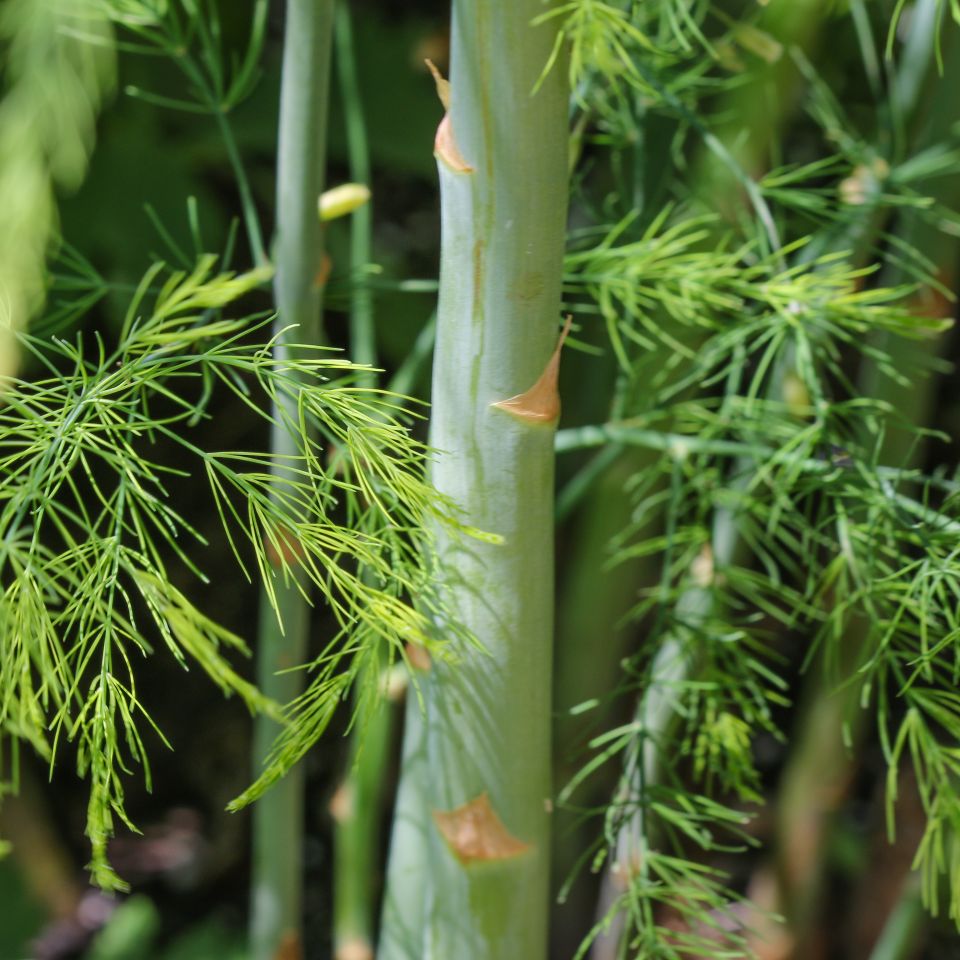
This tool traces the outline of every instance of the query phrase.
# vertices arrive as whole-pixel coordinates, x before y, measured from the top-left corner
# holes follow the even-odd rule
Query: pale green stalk
[[[636,812],[625,819],[616,832],[616,847],[602,881],[597,919],[610,916],[609,926],[594,941],[590,954],[591,960],[616,960],[623,955],[626,917],[622,909],[610,915],[611,910],[639,874],[645,886],[656,881],[648,874],[648,850],[659,841],[646,818],[646,797],[648,789],[658,781],[662,767],[659,744],[669,740],[669,732],[677,721],[677,688],[696,670],[696,656],[689,635],[709,617],[713,600],[712,592],[705,587],[687,587],[677,602],[677,621],[688,626],[669,630],[645,674],[634,717],[638,735],[627,756],[618,794],[624,802],[629,799],[636,801]],[[714,518],[712,536],[715,564],[722,566],[732,562],[738,538],[728,511],[717,511]],[[669,545],[661,567],[666,577],[671,565],[669,553],[675,534],[676,506],[680,491],[681,465],[685,455],[680,446],[674,456],[671,504],[668,511],[666,533]],[[653,628],[656,635],[660,626],[658,622]]]
[[[275,294],[278,313],[274,331],[282,337],[276,351],[283,357],[287,342],[314,343],[320,340],[322,291],[317,282],[324,250],[316,202],[323,188],[328,81],[333,12],[333,0],[289,0],[284,42],[277,177],[277,233],[274,250],[276,269]],[[296,767],[255,805],[253,817],[253,861],[251,939],[254,960],[272,960],[283,945],[286,949],[300,941],[302,899],[303,767]],[[292,701],[302,689],[301,673],[277,673],[305,662],[311,609],[293,583],[278,586],[276,612],[262,594],[257,665],[258,684],[266,695],[282,703]],[[299,422],[294,404],[288,411],[275,410],[271,439],[272,453],[280,459],[298,454],[297,445],[284,422],[284,414]],[[254,773],[258,773],[279,728],[266,718],[257,718],[254,734]]]
[[[544,370],[557,339],[567,188],[567,94],[564,67],[557,64],[534,94],[533,89],[554,44],[554,27],[530,23],[545,8],[536,0],[455,0],[452,29],[451,122],[460,153],[473,172],[458,171],[454,156],[439,157],[442,223],[441,279],[433,386],[432,445],[437,452],[431,479],[460,508],[463,522],[502,537],[500,544],[439,532],[440,574],[449,620],[435,623],[439,639],[448,640],[445,659],[435,658],[409,698],[403,770],[394,827],[380,960],[542,960],[546,955],[549,890],[550,698],[553,631],[553,422],[530,423],[492,405],[530,389]],[[498,849],[488,823],[482,820],[463,833],[493,847],[485,859],[461,848],[459,858],[440,831],[443,815],[482,798],[513,841]],[[476,644],[460,638],[454,624],[473,633]]]

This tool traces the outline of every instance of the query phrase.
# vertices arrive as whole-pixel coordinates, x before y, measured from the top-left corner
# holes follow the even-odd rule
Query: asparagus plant
[[[79,341],[18,338],[54,375],[12,385],[2,421],[2,731],[49,757],[72,735],[91,786],[88,824],[97,883],[117,887],[106,846],[123,808],[123,769],[147,762],[133,653],[166,648],[266,715],[256,750],[266,765],[236,807],[269,792],[257,810],[254,937],[258,957],[298,949],[302,789],[294,768],[357,682],[355,730],[373,737],[385,670],[400,656],[413,668],[380,954],[396,958],[543,958],[547,945],[553,549],[553,452],[605,449],[565,490],[560,512],[569,511],[625,448],[646,450],[630,481],[629,525],[614,541],[614,558],[660,568],[635,596],[636,648],[628,651],[619,688],[640,705],[634,716],[591,740],[593,754],[560,795],[566,801],[600,765],[622,766],[592,863],[613,885],[596,929],[615,953],[700,956],[749,949],[738,902],[715,863],[732,842],[749,842],[744,806],[762,798],[752,739],[776,736],[784,696],[776,636],[797,631],[862,683],[862,703],[875,706],[893,801],[900,763],[914,761],[928,829],[919,853],[925,903],[935,906],[944,871],[957,901],[955,858],[956,769],[948,738],[960,730],[951,692],[957,579],[952,480],[907,475],[878,457],[889,406],[854,389],[846,360],[862,349],[883,375],[897,368],[877,333],[925,337],[941,327],[903,307],[908,287],[878,285],[863,266],[910,254],[859,208],[866,177],[879,198],[916,211],[932,209],[916,192],[922,170],[957,173],[950,151],[877,163],[808,61],[763,30],[789,10],[777,0],[737,23],[715,4],[455,0],[451,83],[436,83],[447,111],[436,133],[443,235],[433,392],[431,490],[419,475],[424,457],[395,401],[375,391],[371,372],[317,354],[323,244],[315,208],[321,185],[331,5],[290,0],[285,44],[275,261],[278,324],[268,343],[256,343],[257,319],[232,316],[233,303],[269,281],[256,203],[228,114],[252,86],[268,5],[256,3],[251,46],[233,73],[224,66],[215,3],[118,0],[96,6],[179,66],[189,85],[187,98],[134,89],[141,100],[214,117],[236,182],[254,269],[236,277],[201,247],[175,272],[155,263],[134,296],[115,345],[98,353]],[[239,560],[264,586],[260,692],[233,671],[223,649],[245,646],[171,584],[170,565],[203,573],[184,544],[193,531],[168,502],[163,469],[147,461],[155,436],[196,458]],[[752,56],[811,92],[810,108],[837,156],[766,171],[767,152],[737,151],[705,110],[716,87],[733,86]],[[589,339],[598,316],[619,369],[607,418],[556,433],[562,270],[566,300]],[[221,385],[273,430],[269,453],[205,451],[192,433]],[[737,185],[720,205],[679,168],[705,148]],[[602,165],[595,184],[577,179],[577,223],[563,268],[568,159]],[[309,592],[323,595],[340,632],[307,651]],[[363,362],[375,359],[366,289],[356,289],[352,350]],[[337,936],[369,947],[368,896]],[[369,860],[374,831],[361,828],[358,845],[342,847],[354,867]],[[405,384],[432,339],[427,330],[392,382]],[[94,298],[108,287],[89,265],[70,255]],[[900,144],[907,95],[898,84],[891,139]],[[365,225],[354,232],[353,268],[367,260]],[[874,91],[884,90],[876,51],[865,57]],[[934,33],[956,5],[932,0]],[[842,646],[857,617],[865,639],[851,651]],[[849,10],[861,27],[871,11],[855,0]],[[98,463],[95,499],[87,488],[90,462]],[[354,377],[348,385],[319,381],[340,372]],[[308,672],[276,674],[305,661]]]
[[[778,702],[778,679],[761,661],[770,648],[734,625],[733,609],[757,605],[769,617],[780,616],[763,596],[765,590],[787,602],[797,620],[803,616],[801,593],[785,600],[795,544],[812,542],[834,522],[845,550],[855,513],[830,493],[817,507],[818,527],[791,513],[786,499],[768,509],[760,505],[767,468],[786,480],[776,467],[738,456],[734,447],[715,446],[708,438],[715,422],[732,428],[735,418],[746,414],[753,424],[739,424],[756,439],[775,429],[781,410],[795,425],[782,427],[781,452],[772,460],[792,459],[813,435],[828,436],[836,429],[830,418],[843,407],[834,391],[845,392],[843,374],[834,366],[840,386],[822,382],[831,365],[829,340],[840,331],[816,333],[817,324],[847,300],[845,295],[822,297],[814,292],[846,255],[854,271],[863,262],[855,251],[832,254],[832,264],[821,255],[842,234],[865,219],[849,205],[834,214],[824,205],[825,228],[805,245],[815,256],[778,240],[786,220],[782,208],[773,219],[768,199],[786,207],[794,198],[776,187],[803,174],[789,169],[760,178],[759,189],[750,186],[753,173],[737,168],[732,157],[657,74],[654,57],[637,52],[626,82],[652,91],[663,107],[694,127],[743,185],[760,234],[750,242],[772,253],[765,280],[742,305],[759,304],[788,276],[802,278],[808,291],[790,300],[788,310],[803,318],[784,338],[771,331],[772,316],[756,332],[759,342],[740,342],[735,326],[687,355],[695,373],[674,379],[672,370],[645,382],[651,394],[634,397],[636,421],[595,431],[567,431],[558,436],[559,449],[570,450],[604,435],[610,443],[636,442],[666,451],[662,471],[670,478],[670,493],[659,494],[651,480],[638,478],[638,524],[658,507],[666,509],[664,533],[622,547],[623,559],[660,553],[664,578],[637,604],[637,615],[649,617],[650,633],[642,654],[630,661],[630,675],[638,677],[639,708],[633,720],[594,740],[598,755],[585,767],[585,775],[622,751],[625,757],[625,776],[604,821],[606,828],[599,850],[607,855],[612,889],[593,935],[598,936],[596,956],[615,956],[631,949],[653,956],[692,952],[698,956],[748,948],[735,917],[737,907],[723,896],[715,871],[688,862],[682,851],[692,843],[709,852],[719,844],[715,830],[745,823],[736,806],[724,810],[714,804],[714,793],[693,798],[684,785],[691,776],[681,757],[689,757],[693,777],[719,778],[727,795],[739,791],[742,803],[754,797],[752,763],[742,764],[748,733],[772,732],[770,708]],[[640,340],[622,318],[632,315],[642,327],[647,351],[667,350],[666,369],[681,370],[687,344],[700,341],[694,332],[675,335],[676,325],[704,323],[707,304],[726,286],[720,272],[705,282],[711,291],[696,317],[681,306],[687,296],[694,298],[692,274],[671,293],[670,266],[678,267],[681,259],[670,255],[655,273],[656,235],[667,241],[662,222],[616,253],[617,240],[631,229],[629,219],[574,261],[603,311],[625,367],[630,371],[628,339]],[[698,508],[692,492],[708,467],[693,452],[707,449],[736,458],[702,486]],[[675,417],[697,426],[697,434],[667,436],[642,425]],[[926,783],[928,809],[950,792],[945,778]],[[883,404],[878,402],[877,413],[856,421],[859,438],[875,434]],[[895,618],[881,620],[887,636],[909,645],[911,628],[898,632]],[[606,118],[621,108],[615,86],[597,110]],[[817,580],[807,556],[794,575],[810,589]],[[691,252],[691,261],[703,257],[697,278],[704,279],[720,262],[707,266],[721,245],[712,254]],[[853,169],[863,151],[848,137],[840,142]],[[842,619],[862,597],[848,588],[842,595]],[[887,333],[911,334],[912,320],[903,324],[879,322]],[[832,136],[845,127],[838,113],[824,126]],[[798,370],[804,385],[802,393],[787,390]],[[605,258],[622,260],[604,282]],[[803,499],[803,483],[787,495],[792,503]],[[940,614],[931,606],[920,615],[936,623]],[[882,699],[879,711],[883,724],[888,723],[888,701]],[[885,353],[868,354],[890,372]],[[848,561],[863,575],[856,547]],[[766,569],[769,579],[750,570],[752,561]],[[951,522],[920,510],[934,525]],[[830,100],[819,91],[819,109],[825,113]],[[825,576],[828,582],[844,564],[839,560]],[[859,661],[846,672],[860,670],[877,680]],[[896,541],[900,535],[887,525],[883,534]],[[866,232],[866,257],[876,255]],[[741,643],[737,661],[726,654]],[[759,46],[761,37],[749,35],[749,45]],[[749,718],[747,726],[739,729],[736,717]],[[876,632],[856,655],[876,642]],[[900,495],[889,486],[883,499]],[[718,481],[723,494],[709,493]],[[690,509],[686,529],[679,520]],[[830,630],[838,631],[838,622],[830,617]],[[697,397],[703,383],[708,396]],[[910,564],[901,573],[910,580]]]
[[[823,853],[835,829],[835,815],[853,785],[869,727],[866,714],[858,708],[864,692],[861,683],[849,682],[836,689],[836,673],[818,663],[807,679],[794,748],[782,774],[777,803],[777,851],[781,904],[799,954],[804,955],[817,935],[815,918],[822,907],[827,863]],[[886,121],[874,137],[881,149],[916,158],[932,148],[935,152],[948,137],[957,112],[950,93],[960,64],[952,54],[956,35],[945,37],[946,76],[940,76],[934,65],[934,33],[938,24],[937,3],[932,0],[915,5],[912,31],[899,63],[888,66],[892,81],[889,105],[882,99],[877,114]],[[931,372],[931,357],[944,347],[942,338],[897,343],[897,353],[904,368],[919,371],[909,383],[884,377],[876,362],[864,361],[857,382],[863,394],[885,400],[913,430],[890,431],[884,438],[882,453],[884,460],[905,470],[922,468],[926,443],[916,432],[928,421],[937,379]],[[945,319],[951,303],[937,287],[954,290],[958,240],[916,211],[902,211],[895,224],[899,236],[931,266],[931,284],[923,283],[914,295],[915,312]],[[870,210],[864,212],[878,231],[894,213],[879,200],[883,184],[868,177],[861,200]],[[924,184],[931,204],[941,210],[957,209],[957,191],[952,178]],[[851,652],[868,642],[869,626],[863,621],[850,626]],[[914,883],[907,880],[904,915],[916,920],[918,898]],[[906,280],[902,266],[888,265],[884,280],[892,285]],[[866,20],[862,38],[864,51],[874,50],[876,42]],[[901,128],[906,118],[913,118],[898,141],[889,128]],[[893,349],[889,334],[877,339],[885,350]],[[869,247],[871,234],[861,234],[861,243]],[[891,916],[891,930],[904,929]],[[879,98],[884,96],[879,82],[874,87]]]

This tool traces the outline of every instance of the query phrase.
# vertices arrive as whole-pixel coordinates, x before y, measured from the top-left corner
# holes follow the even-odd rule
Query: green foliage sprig
[[[875,713],[889,766],[888,801],[893,804],[903,762],[913,763],[927,815],[927,831],[916,856],[932,909],[945,883],[954,914],[958,897],[953,808],[956,770],[950,744],[957,734],[954,703],[940,695],[952,685],[956,639],[953,597],[960,574],[951,546],[959,529],[949,482],[921,476],[878,458],[886,430],[903,428],[889,404],[860,394],[850,370],[869,364],[900,383],[925,373],[897,365],[883,337],[931,338],[950,322],[915,315],[909,302],[915,285],[877,282],[883,263],[948,296],[921,255],[882,230],[889,209],[926,215],[937,206],[918,189],[942,161],[953,168],[949,144],[913,157],[882,159],[847,122],[821,81],[809,72],[813,116],[824,131],[842,130],[840,156],[770,172],[755,185],[767,211],[745,192],[755,220],[721,228],[717,214],[696,215],[711,194],[694,190],[689,208],[638,209],[626,218],[578,233],[568,258],[565,288],[571,310],[601,317],[620,370],[611,424],[559,431],[558,451],[608,444],[614,449],[636,444],[661,453],[658,462],[631,480],[636,522],[611,545],[611,563],[655,556],[661,579],[642,590],[630,615],[643,624],[643,639],[626,663],[621,689],[637,696],[631,723],[600,734],[561,799],[575,803],[579,786],[612,760],[622,769],[591,865],[605,866],[613,893],[590,940],[611,931],[621,949],[658,957],[743,955],[747,945],[738,898],[709,865],[738,835],[745,806],[760,799],[753,741],[759,734],[781,738],[775,717],[786,701],[773,640],[782,630],[806,631],[839,683],[863,684],[862,705]],[[709,146],[710,129],[676,98],[660,95],[658,109],[677,118],[729,167],[734,154]],[[610,166],[615,178],[636,161],[629,137],[597,137],[621,165]],[[868,639],[852,668],[842,641],[854,625]],[[915,671],[933,648],[938,651],[923,680]],[[928,218],[948,228],[952,216],[942,209]],[[683,869],[660,871],[659,857],[672,858]],[[644,129],[631,104],[623,122]],[[596,110],[598,127],[610,123],[606,108]],[[617,97],[602,86],[599,95],[612,105]],[[697,798],[716,804],[706,815]],[[646,71],[663,74],[648,56]]]
[[[123,777],[138,765],[151,778],[145,736],[151,731],[163,738],[137,694],[137,676],[161,646],[184,665],[195,664],[227,693],[236,693],[252,711],[265,711],[288,723],[285,744],[298,755],[321,733],[323,722],[361,671],[365,656],[392,662],[408,643],[430,643],[425,612],[411,608],[409,596],[432,597],[422,558],[430,553],[425,520],[443,513],[443,504],[422,479],[425,451],[411,436],[391,395],[352,383],[357,368],[317,347],[280,360],[257,336],[265,318],[225,319],[218,311],[268,278],[266,267],[244,274],[215,273],[215,258],[207,256],[190,272],[167,273],[160,263],[148,270],[127,312],[117,346],[23,336],[24,346],[51,372],[44,379],[13,381],[0,414],[0,575],[4,591],[0,600],[0,728],[5,736],[27,741],[52,764],[64,739],[77,743],[78,768],[91,785],[87,819],[94,881],[109,889],[123,886],[108,864],[106,846],[118,820],[132,827],[124,808]],[[286,716],[234,670],[226,653],[247,650],[244,640],[211,621],[171,580],[169,564],[181,563],[203,581],[202,537],[172,504],[168,488],[185,472],[150,458],[159,443],[175,444],[194,465],[188,473],[203,478],[244,576],[262,580],[272,600],[274,583],[312,584],[325,599],[342,630],[316,659],[306,700]],[[283,417],[297,453],[278,464],[270,453],[202,449],[190,436],[215,389],[226,389],[257,418],[268,422],[271,399],[294,398],[295,417]],[[288,762],[282,750],[265,776],[271,777]]]
[[[627,421],[602,427],[559,432],[558,450],[599,442],[632,443],[663,451],[659,466],[634,479],[635,524],[614,543],[611,563],[641,556],[662,556],[662,579],[643,592],[631,615],[649,625],[628,670],[642,704],[632,724],[599,736],[590,745],[597,752],[570,784],[567,794],[618,753],[624,770],[599,851],[629,873],[631,862],[652,864],[630,878],[616,911],[626,925],[622,941],[650,956],[723,955],[739,944],[738,935],[711,935],[712,953],[664,928],[656,903],[699,903],[698,909],[723,915],[735,901],[719,881],[708,887],[681,871],[652,885],[649,870],[659,854],[689,858],[691,842],[705,852],[722,849],[722,839],[700,828],[687,781],[743,800],[758,799],[752,740],[761,732],[780,736],[773,715],[785,698],[766,637],[772,628],[808,629],[834,665],[851,622],[865,619],[867,641],[861,659],[837,681],[864,683],[863,706],[874,701],[890,768],[889,799],[893,804],[901,763],[910,756],[928,815],[927,832],[917,855],[928,905],[935,908],[941,877],[950,883],[951,915],[959,915],[953,803],[957,769],[950,744],[960,732],[951,693],[957,665],[956,592],[960,583],[956,510],[924,478],[878,462],[879,441],[894,412],[882,402],[859,397],[845,372],[850,351],[858,350],[893,377],[903,377],[891,358],[870,340],[879,330],[912,337],[934,335],[946,322],[914,316],[902,302],[910,288],[862,287],[866,273],[839,253],[781,268],[784,254],[803,252],[803,244],[748,264],[749,248],[700,247],[702,220],[669,224],[661,217],[639,240],[619,245],[609,234],[595,248],[570,255],[567,289],[572,298],[586,293],[601,312],[628,383],[638,379],[648,406]],[[677,807],[664,807],[659,788],[673,784]],[[733,533],[744,555],[718,555]]]

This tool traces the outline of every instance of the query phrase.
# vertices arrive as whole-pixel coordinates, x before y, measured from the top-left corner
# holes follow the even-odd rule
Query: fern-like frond
[[[425,613],[413,609],[411,597],[431,598],[428,522],[449,512],[422,477],[427,451],[411,437],[396,397],[355,384],[356,367],[316,347],[281,356],[259,338],[263,318],[227,319],[219,310],[266,281],[269,271],[216,274],[214,259],[204,256],[190,273],[150,269],[131,303],[117,346],[24,337],[24,344],[55,373],[38,381],[13,380],[0,413],[0,653],[0,726],[5,736],[26,741],[53,763],[64,737],[77,743],[79,769],[89,782],[88,822],[94,881],[108,888],[121,885],[107,862],[106,845],[118,821],[128,823],[122,783],[135,766],[149,778],[149,739],[158,732],[137,695],[137,678],[150,657],[166,652],[186,668],[198,667],[226,694],[237,694],[251,710],[270,714],[287,724],[265,784],[308,748],[342,698],[371,656],[386,664],[403,656],[405,644],[432,644]],[[341,630],[314,658],[311,685],[302,700],[284,713],[237,673],[228,656],[246,653],[246,642],[212,621],[171,579],[170,564],[183,565],[202,581],[201,538],[172,503],[169,488],[186,472],[204,487],[245,576],[262,581],[271,600],[282,581],[318,591]],[[248,413],[288,435],[287,454],[203,448],[192,440],[192,426],[207,415],[195,399],[200,382],[227,388]],[[181,450],[176,470],[153,453],[161,442]]]

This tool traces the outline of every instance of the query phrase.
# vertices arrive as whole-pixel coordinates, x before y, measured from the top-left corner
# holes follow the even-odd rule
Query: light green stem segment
[[[323,186],[330,51],[334,3],[330,0],[289,0],[284,42],[277,177],[277,233],[274,249],[276,268],[275,295],[278,314],[274,331],[282,336],[276,351],[282,358],[291,343],[315,343],[320,341],[322,294],[318,281],[323,253],[323,239],[316,205]],[[255,805],[253,815],[253,857],[251,939],[253,960],[274,960],[280,948],[292,949],[300,940],[302,899],[303,769],[297,766]],[[302,691],[302,673],[277,673],[302,663],[306,656],[310,616],[307,602],[293,584],[277,586],[277,611],[272,610],[262,594],[257,665],[258,683],[265,694],[286,704]],[[295,403],[286,408],[275,408],[270,448],[280,463],[298,453],[302,442],[297,439],[299,420]],[[270,720],[258,717],[254,733],[254,774],[258,774],[279,728]]]
[[[334,845],[334,960],[372,960],[377,896],[380,871],[380,824],[383,811],[391,736],[398,718],[395,705],[384,699],[351,734],[350,766],[330,808],[335,820]],[[369,186],[371,175],[368,141],[354,53],[352,14],[348,4],[338,6],[335,22],[335,55],[344,109],[351,181]],[[366,203],[352,214],[350,252],[351,287],[350,298],[350,357],[356,363],[376,365],[376,343],[372,292],[363,273],[371,259],[372,235],[372,204]],[[372,369],[357,377],[364,387],[376,387],[377,375]],[[367,668],[379,672],[380,664],[375,662]]]
[[[399,718],[396,704],[384,701],[365,724],[362,733],[358,732],[353,736],[350,771],[331,802],[331,811],[336,821],[334,848],[334,960],[372,960],[378,882],[380,873],[379,850],[380,831],[379,826],[384,805],[384,781],[389,769],[391,734]]]
[[[461,155],[473,172],[457,172],[440,156],[442,227],[441,278],[433,384],[431,444],[438,452],[432,475],[435,485],[459,506],[465,523],[503,537],[500,545],[439,533],[440,564],[450,622],[436,624],[450,658],[436,658],[409,697],[402,777],[395,819],[379,960],[543,960],[547,947],[550,730],[553,591],[553,423],[529,423],[490,405],[528,390],[543,371],[557,340],[567,192],[567,91],[564,65],[557,64],[534,95],[533,89],[554,44],[554,27],[530,23],[544,9],[539,0],[455,0],[452,26],[451,127]],[[504,829],[524,847],[511,857],[458,857],[439,829],[437,817],[485,796]],[[452,637],[453,621],[473,632],[477,645]],[[476,824],[472,834],[480,846],[491,837],[486,825]]]
[[[350,315],[350,359],[355,363],[375,366],[377,362],[372,291],[367,281],[366,270],[371,259],[372,243],[373,203],[368,201],[352,213],[350,249],[350,266],[352,277]],[[336,57],[344,111],[351,181],[371,187],[371,169],[368,139],[362,101],[354,54],[352,14],[348,5],[342,5],[337,12],[335,28],[336,34]],[[371,371],[360,378],[364,385],[373,387],[377,376]]]

